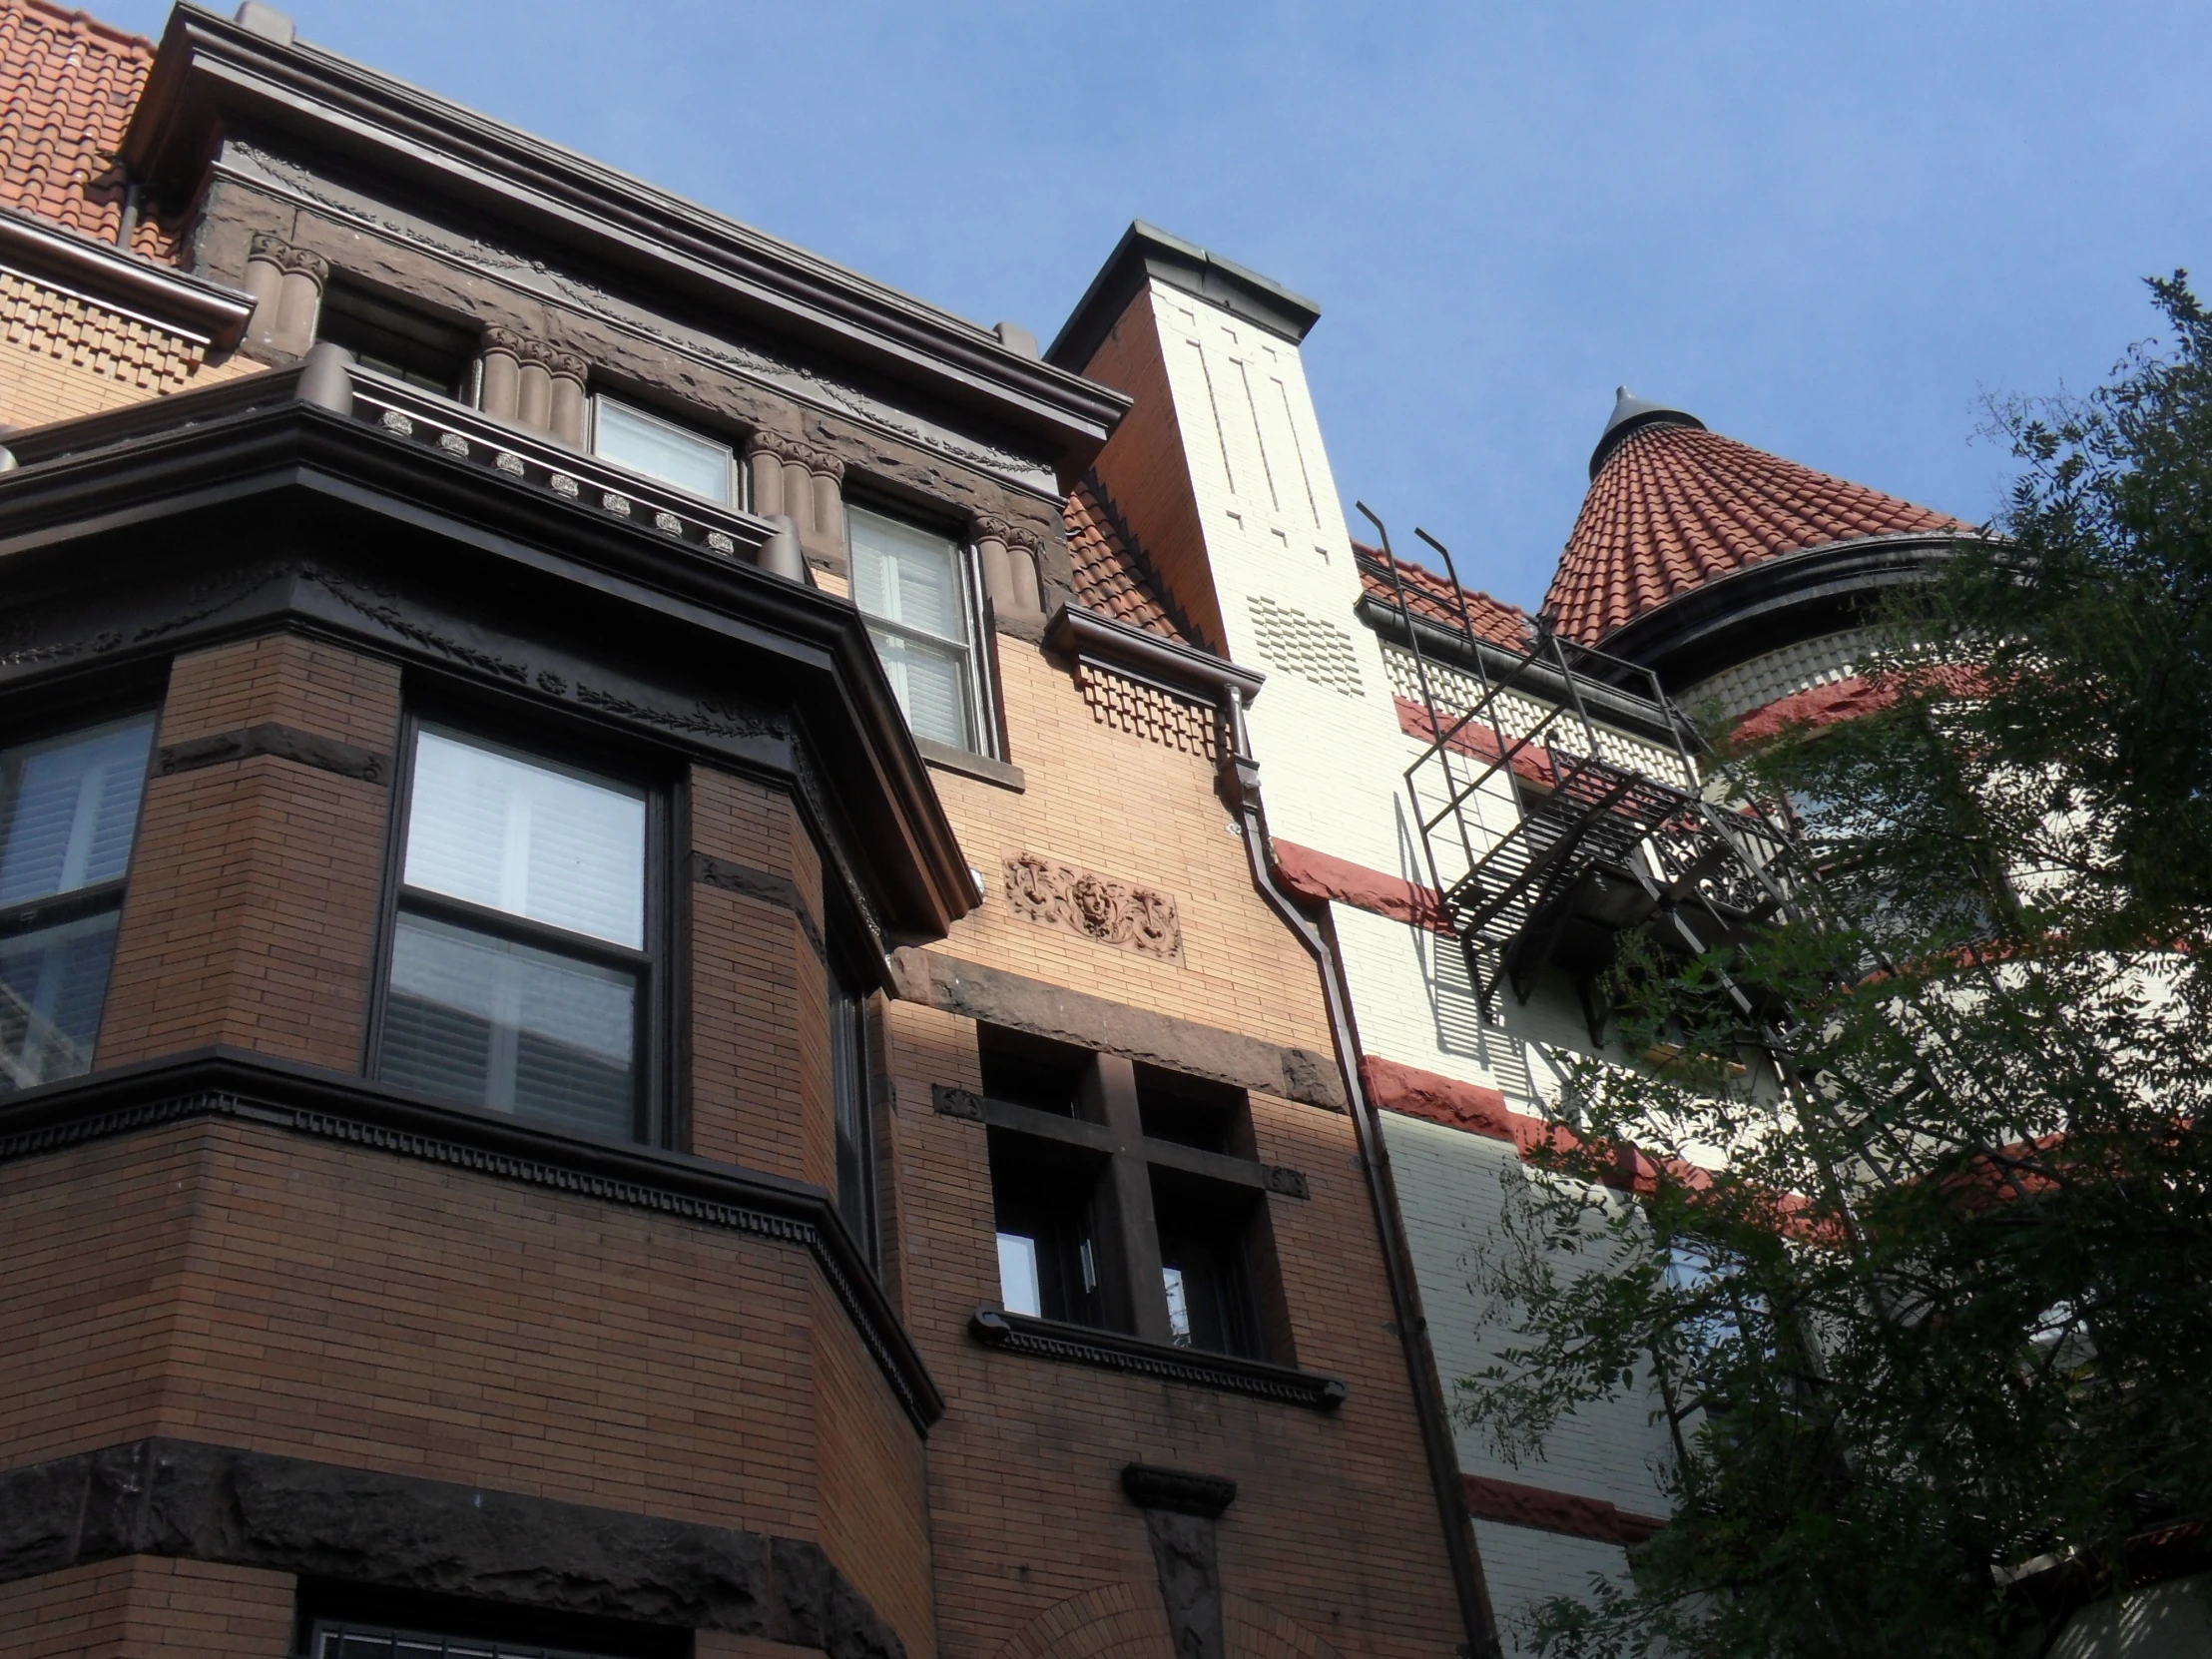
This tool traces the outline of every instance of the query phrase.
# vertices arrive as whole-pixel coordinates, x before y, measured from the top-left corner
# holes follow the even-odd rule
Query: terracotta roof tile
[[[113,174],[111,161],[153,64],[155,45],[90,18],[37,0],[0,0],[0,202],[111,243],[119,227],[123,193],[118,183],[95,184]],[[174,259],[174,235],[147,217],[132,242],[136,252],[165,261]]]
[[[1780,554],[1874,535],[1968,528],[1952,517],[1800,465],[1699,427],[1670,421],[1643,426],[1618,443],[1592,482],[1543,605],[1562,636],[1593,645],[1634,618],[1687,590]]]
[[[1100,480],[1093,474],[1076,484],[1064,504],[1063,517],[1068,537],[1077,602],[1085,608],[1184,644],[1205,645],[1169,596],[1140,545],[1126,527]]]
[[[1530,644],[1530,623],[1523,610],[1477,590],[1463,590],[1468,622],[1479,637],[1512,651],[1525,652]],[[1456,631],[1462,624],[1451,581],[1410,560],[1397,560],[1408,606],[1418,615]],[[1355,542],[1355,552],[1366,596],[1394,609],[1398,602],[1396,588],[1390,573],[1390,558],[1380,549]]]

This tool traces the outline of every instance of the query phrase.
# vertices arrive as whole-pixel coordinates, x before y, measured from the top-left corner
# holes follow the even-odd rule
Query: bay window
[[[386,1081],[455,1101],[597,1135],[634,1139],[645,1132],[647,1061],[660,925],[649,904],[649,838],[655,816],[647,790],[442,727],[422,724],[414,732],[378,1051],[378,1074]]]
[[[152,743],[155,719],[149,712],[0,751],[0,1093],[83,1074],[91,1068]]]

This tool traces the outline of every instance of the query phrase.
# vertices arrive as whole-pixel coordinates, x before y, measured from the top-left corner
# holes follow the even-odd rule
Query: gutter
[[[0,209],[0,266],[105,308],[219,350],[234,346],[242,336],[254,306],[251,296],[224,283],[151,262],[122,248],[38,220],[19,210]]]
[[[1277,883],[1268,858],[1269,837],[1258,784],[1258,764],[1249,754],[1242,689],[1225,676],[1218,685],[1222,752],[1221,790],[1242,833],[1256,890],[1317,961],[1364,1172],[1381,1239],[1392,1310],[1420,1428],[1423,1450],[1466,1637],[1459,1650],[1462,1659],[1503,1659],[1494,1615],[1468,1518],[1457,1459],[1380,1119],[1359,1078],[1360,1045],[1349,986],[1326,907],[1318,924]]]

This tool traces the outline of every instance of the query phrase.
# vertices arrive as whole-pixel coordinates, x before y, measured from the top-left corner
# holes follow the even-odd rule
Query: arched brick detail
[[[1227,1591],[1223,1595],[1224,1635],[1230,1659],[1340,1659],[1335,1649],[1323,1638],[1276,1609]]]
[[[1174,1659],[1174,1645],[1156,1583],[1120,1583],[1099,1588],[1060,1602],[1027,1623],[999,1648],[996,1659]],[[1329,1643],[1280,1611],[1231,1592],[1222,1597],[1224,1633],[1229,1659],[1340,1659]]]
[[[999,1648],[996,1659],[1175,1659],[1174,1644],[1157,1584],[1125,1582],[1101,1587],[1055,1604],[1022,1627]]]

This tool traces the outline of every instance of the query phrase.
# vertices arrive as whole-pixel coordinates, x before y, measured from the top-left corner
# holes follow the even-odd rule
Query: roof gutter
[[[1274,875],[1256,761],[1251,757],[1244,716],[1245,698],[1235,686],[1224,686],[1219,709],[1221,728],[1221,792],[1238,821],[1254,885],[1262,898],[1316,960],[1367,1187],[1376,1222],[1392,1309],[1465,1636],[1461,1659],[1502,1659],[1496,1623],[1467,1511],[1456,1454],[1381,1122],[1359,1076],[1361,1047],[1348,982],[1325,907],[1319,924],[1282,889]]]
[[[94,240],[16,210],[0,209],[0,265],[38,281],[183,338],[217,349],[229,349],[241,338],[254,305],[251,296],[228,285],[153,263],[111,243]]]

